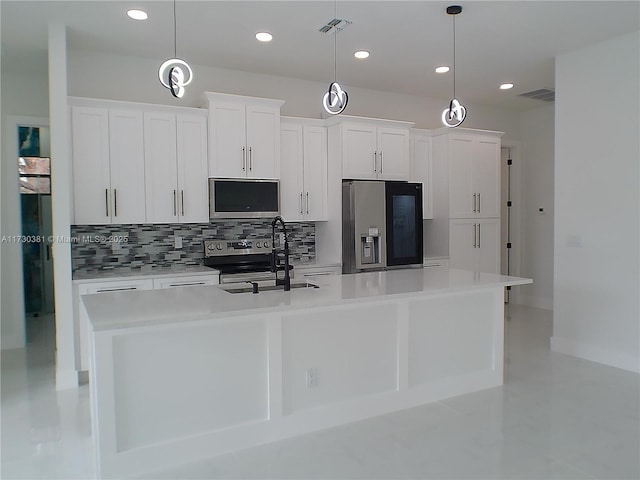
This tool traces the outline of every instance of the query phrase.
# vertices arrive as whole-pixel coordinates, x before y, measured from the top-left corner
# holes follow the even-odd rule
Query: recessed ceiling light
[[[261,41],[262,42],[267,42],[271,41],[273,37],[270,33],[266,32],[257,32],[255,36],[257,40]]]
[[[149,17],[145,11],[137,9],[131,9],[127,11],[127,15],[131,18],[135,20],[145,20]]]
[[[450,67],[448,66],[437,66],[435,70],[436,73],[445,73],[449,71],[450,69]]]
[[[361,59],[365,59],[369,57],[370,53],[369,52],[364,50],[359,50],[361,51],[356,51],[354,54],[355,58]]]
[[[514,87],[514,84],[510,83],[503,83],[505,84],[501,84],[499,88],[502,90],[506,90],[510,89]]]

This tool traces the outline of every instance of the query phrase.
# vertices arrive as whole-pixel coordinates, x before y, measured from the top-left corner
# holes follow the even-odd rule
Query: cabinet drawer
[[[177,277],[153,279],[153,289],[161,289],[187,286],[210,285],[215,285],[219,283],[219,275],[207,274],[202,275],[184,276]]]
[[[143,279],[139,280],[123,281],[122,280],[107,282],[92,283],[82,284],[78,286],[78,291],[80,295],[101,293],[118,291],[139,290],[148,290],[153,289],[153,283],[151,279]]]

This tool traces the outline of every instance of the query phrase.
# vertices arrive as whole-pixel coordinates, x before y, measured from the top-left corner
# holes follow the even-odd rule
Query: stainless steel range
[[[264,280],[275,280],[276,274],[271,271],[272,241],[268,238],[258,238],[254,239],[234,240],[218,240],[204,241],[204,265],[220,271],[220,283],[253,282]],[[293,270],[289,273],[293,278]]]

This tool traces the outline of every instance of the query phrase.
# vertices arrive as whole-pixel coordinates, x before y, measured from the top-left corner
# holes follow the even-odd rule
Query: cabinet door
[[[71,112],[73,181],[74,195],[74,224],[106,224],[111,223],[111,193],[109,163],[109,139],[108,110],[104,108],[72,107]]]
[[[145,222],[145,169],[143,115],[142,111],[128,110],[109,110],[109,139],[111,184],[112,194],[112,223],[132,224]]]
[[[472,173],[474,162],[474,141],[470,138],[454,138],[450,138],[449,171],[449,200],[450,218],[465,218],[476,216],[476,200]]]
[[[245,104],[241,102],[217,102],[210,105],[209,116],[209,175],[221,177],[245,177],[247,168],[246,121]]]
[[[378,178],[388,180],[400,180],[404,181],[409,180],[409,131],[405,129],[382,127],[378,127],[377,132],[377,160]]]
[[[281,163],[280,188],[281,214],[286,221],[299,221],[303,219],[303,185],[304,181],[303,174],[303,129],[301,124],[288,123],[283,122],[281,126],[281,152],[280,159]]]
[[[500,274],[500,250],[501,238],[500,223],[499,219],[477,219],[478,229],[477,270],[481,272]]]
[[[207,159],[207,124],[206,117],[186,114],[178,114],[176,118],[177,122],[178,196],[180,222],[208,223],[209,219],[208,208]]]
[[[420,182],[423,184],[423,219],[433,219],[433,201],[432,174],[431,137],[423,134],[415,134],[413,138],[413,181]]]
[[[449,236],[449,258],[450,268],[470,270],[476,270],[477,248],[477,221],[472,219],[466,220],[459,219],[450,221]]]
[[[377,179],[377,169],[376,146],[377,142],[376,135],[376,128],[368,125],[343,125],[342,139],[343,143],[342,162],[343,160],[343,178],[350,179]]]
[[[500,217],[500,144],[498,140],[494,139],[479,139],[474,146],[474,163],[473,172],[475,191],[478,195],[477,200],[477,212],[480,217]]]
[[[279,109],[267,106],[246,104],[246,134],[247,138],[246,165],[246,173],[248,177],[257,178],[279,178],[280,140],[280,114]]]
[[[174,223],[178,221],[178,202],[176,144],[176,114],[159,112],[146,112],[144,116],[145,164],[146,197],[147,215],[147,223]]]
[[[303,126],[304,164],[304,183],[303,208],[306,221],[319,221],[328,220],[327,205],[327,132],[325,127],[315,126]]]

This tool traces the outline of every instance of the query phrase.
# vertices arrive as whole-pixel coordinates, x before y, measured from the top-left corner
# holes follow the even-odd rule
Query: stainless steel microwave
[[[280,214],[279,180],[251,179],[227,178],[209,178],[209,211],[211,220],[227,218],[256,218],[273,217]]]

